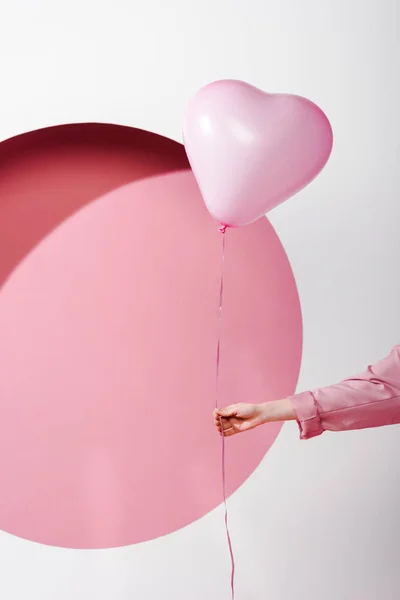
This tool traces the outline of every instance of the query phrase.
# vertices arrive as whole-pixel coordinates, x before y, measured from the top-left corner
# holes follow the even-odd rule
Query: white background
[[[335,132],[335,147],[329,165],[313,185],[269,215],[287,251],[297,279],[303,309],[305,341],[299,389],[333,383],[387,354],[391,346],[399,342],[400,294],[398,259],[400,255],[399,209],[400,57],[398,0],[189,0],[78,0],[0,0],[0,139],[48,125],[90,121],[119,123],[147,129],[180,140],[180,126],[187,99],[202,85],[219,78],[239,78],[272,92],[294,92],[309,97],[327,111]],[[400,596],[400,473],[399,469],[400,431],[398,427],[346,434],[327,434],[310,442],[298,442],[296,427],[287,424],[259,469],[229,502],[237,565],[237,600],[392,600]],[[229,600],[229,567],[220,508],[189,527],[163,539],[128,548],[100,551],[74,551],[44,547],[0,533],[0,597],[6,600],[87,600],[164,600]]]

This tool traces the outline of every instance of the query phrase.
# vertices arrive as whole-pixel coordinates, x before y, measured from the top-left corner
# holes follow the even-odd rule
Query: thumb
[[[237,407],[236,405],[232,405],[220,409],[216,409],[216,414],[219,416],[227,418],[229,417],[236,416],[237,414]]]

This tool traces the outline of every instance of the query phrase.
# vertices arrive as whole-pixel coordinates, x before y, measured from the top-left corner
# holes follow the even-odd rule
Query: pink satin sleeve
[[[400,345],[393,348],[389,356],[368,368],[365,372],[357,376],[347,379],[336,385],[298,394],[290,398],[300,430],[300,439],[308,439],[319,435],[326,430],[333,431],[338,431],[368,428],[400,423]]]

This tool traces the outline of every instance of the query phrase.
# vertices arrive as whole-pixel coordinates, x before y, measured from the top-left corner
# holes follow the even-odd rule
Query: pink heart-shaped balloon
[[[331,153],[333,139],[331,126],[325,114],[311,101],[295,95],[265,93],[260,90],[241,81],[223,80],[211,84],[201,89],[189,104],[183,130],[185,148],[192,168],[208,210],[221,224],[232,227],[246,225],[256,220],[307,185],[324,167]]]

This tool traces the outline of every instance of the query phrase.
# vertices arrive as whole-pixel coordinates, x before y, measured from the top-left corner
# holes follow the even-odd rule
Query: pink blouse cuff
[[[324,430],[315,400],[313,394],[310,392],[305,392],[293,396],[289,398],[292,404],[292,405],[300,431],[300,439],[308,439],[322,434]]]

